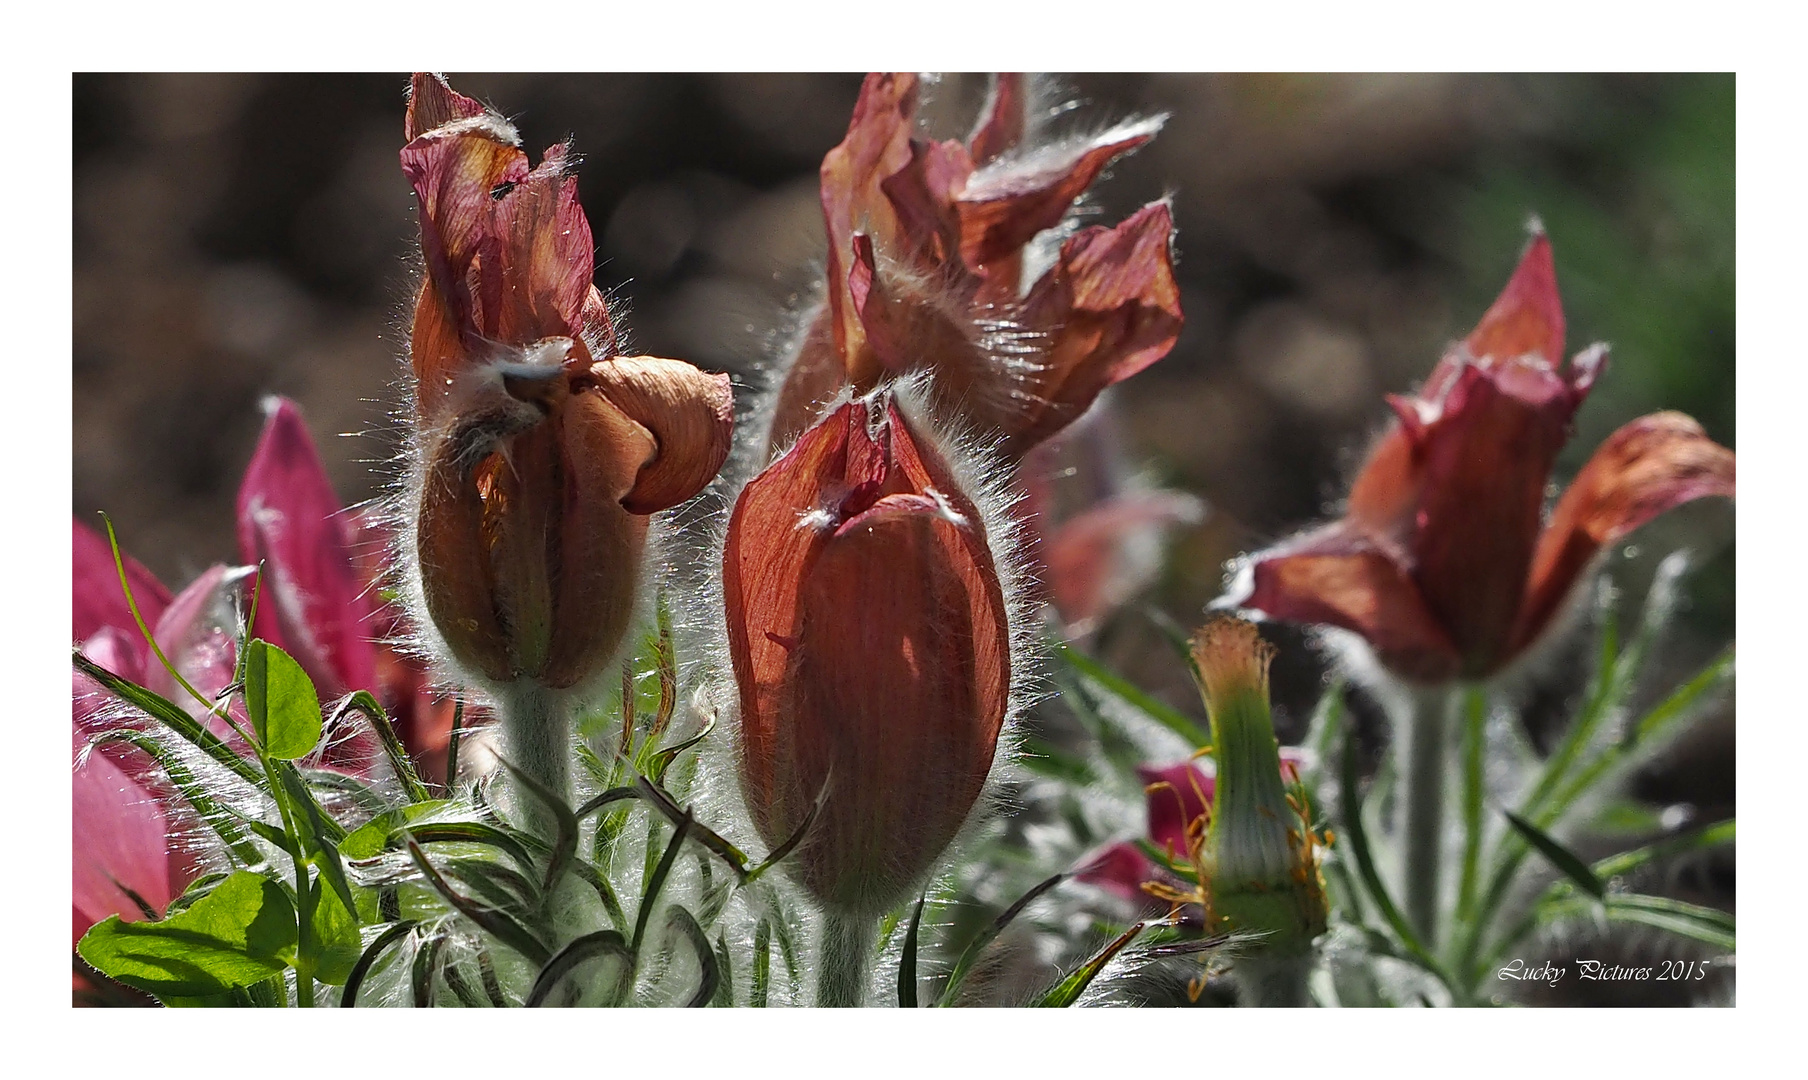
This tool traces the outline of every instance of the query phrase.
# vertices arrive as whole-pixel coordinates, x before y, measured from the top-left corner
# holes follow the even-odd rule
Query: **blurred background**
[[[1060,80],[1061,125],[1095,127],[1134,114],[1171,113],[1162,135],[1095,187],[1086,211],[1109,223],[1162,194],[1173,195],[1186,328],[1172,354],[1111,396],[1123,458],[1152,482],[1202,499],[1203,519],[1176,531],[1159,580],[1095,634],[1093,645],[1123,671],[1179,703],[1193,694],[1147,608],[1187,626],[1222,587],[1224,561],[1325,515],[1389,414],[1380,395],[1413,389],[1448,342],[1465,334],[1507,278],[1535,213],[1552,235],[1573,350],[1606,339],[1614,355],[1557,470],[1564,481],[1614,427],[1656,408],[1691,412],[1716,440],[1734,448],[1734,79],[1730,76],[1092,75]],[[74,513],[110,512],[128,549],[174,588],[234,552],[233,495],[261,424],[259,398],[280,392],[301,402],[338,490],[348,503],[378,495],[387,472],[416,236],[411,193],[397,166],[406,75],[77,75],[74,79]],[[626,305],[632,351],[678,356],[756,384],[774,338],[809,295],[824,249],[815,170],[845,130],[859,75],[450,75],[458,91],[492,102],[517,122],[530,155],[570,135],[583,159],[580,191],[598,241],[598,283]],[[1697,668],[1733,634],[1733,513],[1728,505],[1690,506],[1635,536],[1611,568],[1634,609],[1657,555],[1687,545],[1699,555],[1685,627],[1670,647],[1671,683]],[[1640,783],[1642,796],[1714,819],[1733,811],[1731,705]],[[1295,633],[1275,628],[1283,735],[1297,734],[1321,685],[1323,662]],[[945,77],[923,109],[934,135],[964,135],[986,89],[983,77]],[[1562,712],[1579,675],[1561,660],[1526,686],[1531,734]],[[1705,887],[1731,907],[1731,856]]]

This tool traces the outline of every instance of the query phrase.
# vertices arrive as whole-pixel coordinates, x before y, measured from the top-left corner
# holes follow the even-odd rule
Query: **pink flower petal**
[[[104,627],[112,626],[137,637],[138,632],[119,581],[110,546],[105,537],[78,519],[72,522],[73,640],[86,640]],[[170,591],[148,570],[126,554],[123,560],[133,595],[148,626],[154,626],[171,599]]]
[[[327,477],[297,406],[286,399],[270,400],[264,431],[238,492],[238,539],[241,557],[248,564],[264,563],[254,633],[294,655],[315,682],[323,698],[376,687],[374,647],[371,642],[373,605],[353,559],[354,528]]]

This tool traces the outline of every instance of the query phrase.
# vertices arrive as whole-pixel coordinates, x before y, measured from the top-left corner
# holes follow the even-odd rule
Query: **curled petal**
[[[934,393],[957,409],[980,407],[982,401],[1008,411],[1014,400],[1010,375],[969,336],[975,327],[964,311],[953,310],[949,297],[927,290],[916,279],[891,277],[877,262],[871,239],[862,234],[855,237],[849,287],[870,351],[884,374],[895,376],[926,369],[935,372]],[[856,389],[871,389],[871,385],[855,382]]]
[[[110,545],[106,538],[79,520],[72,520],[72,591],[73,640],[86,640],[105,627],[117,628],[136,641],[139,634],[122,590]],[[144,566],[122,552],[122,559],[134,599],[147,626],[154,627],[173,597],[168,589]]]
[[[591,366],[590,377],[613,406],[648,432],[656,443],[651,457],[639,469],[631,489],[620,499],[632,514],[649,514],[675,506],[702,491],[718,473],[731,447],[734,418],[732,387],[728,375],[706,373],[687,362],[650,356],[615,357]]]
[[[578,200],[577,181],[568,169],[566,145],[549,148],[541,164],[499,196],[491,195],[493,221],[479,246],[484,258],[477,325],[496,341],[526,343],[557,336],[580,337],[584,329],[586,305],[594,291],[593,234]]]
[[[1397,562],[1363,534],[1340,521],[1284,545],[1250,557],[1227,599],[1233,605],[1279,620],[1336,626],[1358,633],[1370,642],[1390,668],[1421,681],[1436,682],[1455,676],[1463,660],[1445,630],[1430,612],[1416,584]]]
[[[1026,134],[1029,93],[1025,77],[1022,73],[998,73],[993,76],[987,102],[982,111],[982,119],[968,141],[973,162],[983,165],[1018,145]]]
[[[641,565],[648,520],[624,506],[637,476],[643,477],[658,451],[654,435],[600,393],[576,393],[563,412],[566,496],[559,524],[561,558],[553,613],[552,650],[540,680],[552,688],[572,686],[608,660],[629,628],[638,587],[638,574],[623,571]]]
[[[418,72],[412,76],[405,122],[405,138],[410,141],[427,132],[455,121],[485,115],[487,110],[480,102],[453,91],[442,75]]]
[[[353,528],[324,471],[297,406],[280,397],[269,402],[265,428],[237,496],[239,554],[246,564],[263,564],[262,585],[254,633],[296,656],[325,697],[375,687],[375,649],[370,639],[372,606],[352,557]]]
[[[956,141],[935,142],[911,140],[911,158],[902,169],[879,183],[899,219],[902,236],[908,239],[904,250],[895,254],[916,253],[920,265],[926,268],[938,267],[957,256],[960,244],[959,220],[955,208],[958,196],[975,167],[965,147]]]
[[[1112,160],[1139,147],[1154,137],[1163,120],[1156,118],[1118,126],[1088,140],[1059,144],[1020,158],[1007,159],[970,176],[958,201],[962,259],[969,268],[977,268],[1019,250],[1040,232],[1058,224],[1074,202]]]
[[[1172,221],[1167,205],[1155,202],[1113,228],[1094,227],[1082,231],[1063,245],[1057,266],[1035,285],[1024,304],[1023,321],[1029,328],[1046,330],[1052,337],[1048,355],[1031,379],[1038,403],[1001,422],[1019,452],[1054,433],[1085,411],[1104,388],[1135,374],[1164,356],[1172,347],[1184,322],[1169,249]]]
[[[853,370],[863,343],[856,311],[846,293],[847,265],[854,233],[862,229],[871,233],[889,250],[902,233],[897,216],[879,185],[911,160],[910,140],[918,97],[918,77],[908,73],[871,73],[865,77],[845,139],[825,156],[820,171],[821,197],[828,239],[827,277],[836,351]]]
[[[1700,497],[1735,495],[1735,454],[1710,440],[1695,420],[1677,412],[1660,412],[1634,420],[1613,433],[1587,462],[1556,505],[1533,555],[1526,599],[1513,638],[1522,647],[1536,639],[1562,605],[1577,580],[1597,552],[1667,510]]]

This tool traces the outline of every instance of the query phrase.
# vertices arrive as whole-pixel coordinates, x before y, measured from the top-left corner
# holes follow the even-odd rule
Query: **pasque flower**
[[[411,348],[420,471],[414,541],[426,610],[452,658],[475,675],[499,686],[522,680],[554,691],[580,684],[614,653],[631,621],[649,515],[689,499],[709,483],[727,455],[733,419],[728,379],[671,359],[614,356],[615,336],[603,297],[593,284],[593,236],[579,202],[570,151],[555,145],[533,169],[506,120],[424,73],[414,77],[400,162],[418,198],[425,272],[414,308]]]
[[[820,795],[827,800],[787,865],[794,878],[830,909],[862,916],[883,912],[922,879],[959,830],[984,786],[1005,716],[1011,681],[1010,635],[1000,573],[980,510],[937,447],[885,392],[838,407],[746,487],[736,502],[726,539],[723,580],[729,642],[740,705],[742,787],[756,825],[767,842],[777,846],[805,824]]]
[[[859,394],[905,372],[932,371],[939,404],[1018,455],[1083,413],[1100,391],[1165,356],[1183,323],[1168,250],[1172,221],[1166,204],[1152,203],[1116,226],[1083,228],[1066,239],[1048,269],[1028,284],[1029,244],[1038,234],[1060,224],[1074,202],[1111,161],[1152,139],[1160,120],[1122,124],[1095,135],[1026,148],[1029,89],[1021,75],[998,75],[982,121],[967,142],[914,137],[919,81],[915,75],[873,73],[862,87],[846,137],[822,162],[821,197],[828,239],[826,303],[806,328],[779,394],[768,446],[781,452],[849,387]]]
[[[1597,345],[1561,364],[1565,329],[1548,238],[1535,234],[1511,280],[1471,334],[1445,354],[1417,395],[1389,397],[1397,417],[1356,477],[1342,519],[1248,557],[1226,601],[1272,618],[1342,627],[1364,637],[1386,667],[1408,680],[1424,683],[1486,678],[1507,666],[1546,631],[1597,552],[1664,511],[1698,497],[1735,495],[1735,454],[1711,441],[1693,419],[1667,411],[1636,419],[1609,436],[1544,519],[1545,492],[1556,456],[1569,437],[1572,417],[1605,364],[1606,347]]]

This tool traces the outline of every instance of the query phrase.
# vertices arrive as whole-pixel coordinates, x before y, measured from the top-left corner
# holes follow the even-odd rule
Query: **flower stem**
[[[826,914],[819,960],[817,1007],[840,1008],[864,1006],[867,994],[868,978],[876,921],[870,917],[832,912]]]
[[[1441,861],[1448,699],[1442,691],[1414,693],[1407,720],[1404,771],[1404,904],[1406,917],[1427,949],[1436,948],[1441,878]]]
[[[1456,693],[1456,708],[1461,709],[1463,728],[1463,808],[1464,838],[1463,859],[1456,916],[1459,923],[1466,923],[1473,917],[1477,896],[1480,858],[1483,838],[1487,704],[1485,689],[1478,685],[1464,688]]]
[[[499,701],[505,754],[514,766],[569,805],[571,800],[570,759],[570,713],[563,695],[524,680],[508,688]],[[558,817],[530,792],[517,789],[513,808],[527,830],[548,841],[555,839]]]
[[[1241,1004],[1247,1007],[1290,1008],[1308,1007],[1311,1003],[1307,982],[1314,965],[1314,956],[1309,952],[1301,954],[1244,957],[1235,962],[1236,981],[1240,991]]]

